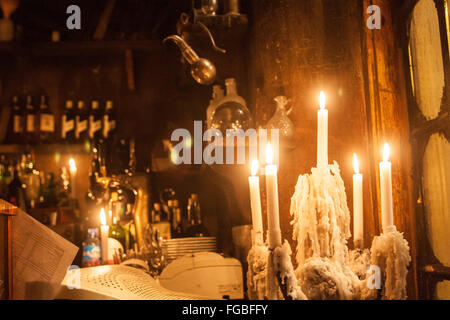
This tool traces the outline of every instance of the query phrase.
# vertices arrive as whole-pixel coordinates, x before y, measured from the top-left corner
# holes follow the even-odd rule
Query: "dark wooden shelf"
[[[52,154],[56,153],[65,154],[86,154],[90,153],[89,146],[82,144],[53,144],[31,145],[7,144],[0,144],[0,154],[18,154],[33,151],[40,154]]]
[[[49,57],[60,56],[86,56],[109,55],[114,55],[121,54],[129,49],[132,50],[146,52],[151,52],[160,51],[164,48],[160,41],[143,40],[145,41],[88,41],[66,42],[29,42],[25,43],[17,42],[0,42],[0,54],[19,55],[45,56]]]

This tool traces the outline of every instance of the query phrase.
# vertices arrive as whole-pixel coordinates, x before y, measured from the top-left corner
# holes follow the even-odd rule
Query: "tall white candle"
[[[71,193],[71,197],[74,199],[76,199],[76,177],[77,169],[75,161],[73,158],[70,158],[69,160],[69,164],[70,170],[69,168],[70,175]]]
[[[253,244],[259,245],[263,244],[263,234],[262,215],[260,195],[260,191],[259,178],[257,175],[259,164],[257,160],[253,160],[251,166],[251,170],[252,176],[249,177],[250,196],[251,204],[252,219],[253,229]]]
[[[102,208],[100,212],[100,217],[101,245],[101,252],[102,264],[108,264],[108,243],[109,231],[109,227],[106,223],[106,217],[104,209]]]
[[[382,224],[383,232],[387,232],[392,225],[393,227],[393,210],[392,187],[391,162],[389,162],[390,149],[387,143],[384,145],[383,156],[383,161],[379,163],[380,169],[380,177],[381,199],[381,206]]]
[[[323,91],[321,91],[319,100],[320,104],[320,110],[318,110],[318,121],[317,144],[317,168],[326,168],[328,165],[328,111],[325,107],[326,101],[326,97]]]
[[[361,173],[359,173],[359,162],[355,153],[354,155],[353,164],[355,173],[353,176],[353,214],[354,232],[353,234],[355,247],[359,247],[362,248],[364,244],[363,241],[363,187],[362,185],[363,177]]]
[[[281,233],[279,221],[279,209],[278,196],[277,173],[277,165],[272,164],[273,160],[273,151],[270,143],[268,143],[266,151],[266,160],[267,164],[265,168],[266,182],[267,213],[268,224],[269,248],[273,249],[281,245]]]

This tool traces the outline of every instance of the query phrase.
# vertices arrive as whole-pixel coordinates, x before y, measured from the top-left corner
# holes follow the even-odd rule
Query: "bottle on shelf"
[[[180,238],[184,236],[182,223],[181,210],[178,206],[174,209],[174,213],[172,227],[172,238]]]
[[[55,130],[55,122],[53,113],[50,110],[48,104],[48,98],[44,95],[42,95],[41,98],[39,112],[39,143],[48,143],[53,142],[54,138]]]
[[[12,119],[10,127],[8,131],[8,142],[15,144],[23,143],[24,139],[24,113],[20,105],[18,96],[14,96],[12,99],[12,107],[11,105],[12,113]]]
[[[83,142],[88,139],[88,115],[85,106],[84,101],[79,100],[81,101],[78,101],[75,119],[76,119],[75,130],[75,139],[80,142]]]
[[[62,116],[61,125],[61,140],[66,143],[69,143],[74,142],[75,138],[75,117],[73,107],[73,101],[71,100],[67,100],[65,106],[64,112]]]
[[[115,239],[120,242],[122,246],[125,250],[127,249],[126,232],[119,223],[117,216],[113,215],[112,222],[109,229],[109,238],[111,238]]]
[[[113,135],[116,128],[116,117],[115,117],[113,101],[109,100],[107,101],[106,102],[105,111],[103,117],[103,138],[108,139],[110,139],[112,135]]]
[[[32,100],[33,100],[31,95],[28,95],[26,99],[25,116],[25,140],[27,144],[34,144],[37,142],[37,138],[36,111]]]
[[[56,208],[58,204],[57,182],[56,184],[54,173],[50,172],[45,177],[45,179],[41,179],[41,182],[45,181],[43,185],[41,193],[42,199],[41,201],[40,199],[40,206],[44,208]]]
[[[196,194],[192,194],[191,197],[191,206],[190,211],[191,219],[190,217],[191,222],[190,225],[186,231],[186,235],[190,237],[204,237],[209,236],[209,233],[205,226],[204,227],[201,211],[200,205],[198,199],[198,195]]]
[[[158,203],[154,203],[154,208],[151,215],[153,228],[158,231],[158,233],[163,240],[166,240],[171,238],[171,225],[163,211],[161,211],[161,205]]]
[[[93,100],[91,104],[91,107],[89,117],[89,138],[94,141],[101,141],[102,139],[102,117],[99,109],[99,105],[98,101],[94,100]]]
[[[13,177],[13,178],[8,187],[8,198],[7,198],[9,202],[24,211],[26,211],[26,198],[25,189],[23,184],[19,177],[20,166],[18,163],[14,166]]]

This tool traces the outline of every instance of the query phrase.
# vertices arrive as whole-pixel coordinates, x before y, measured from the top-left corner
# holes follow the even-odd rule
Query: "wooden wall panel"
[[[328,100],[327,107],[329,111],[329,161],[336,160],[340,165],[347,192],[349,208],[352,204],[352,155],[354,151],[360,156],[361,168],[364,178],[365,238],[367,245],[378,231],[378,224],[372,201],[372,192],[370,164],[369,133],[367,122],[362,66],[361,35],[362,9],[359,1],[253,1],[252,13],[253,25],[250,37],[250,62],[251,78],[250,83],[252,102],[255,106],[258,123],[264,125],[276,108],[272,98],[282,93],[292,100],[293,111],[290,116],[295,125],[294,151],[281,150],[279,181],[280,189],[280,212],[281,226],[284,238],[292,240],[289,211],[290,201],[299,174],[308,173],[316,162],[316,141],[318,98],[320,90],[325,90]]]

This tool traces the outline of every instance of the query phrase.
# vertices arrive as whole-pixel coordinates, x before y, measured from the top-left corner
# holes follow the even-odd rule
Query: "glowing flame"
[[[259,164],[258,160],[254,159],[251,164],[251,172],[252,176],[256,176],[257,173],[259,168]]]
[[[77,170],[76,164],[74,159],[72,158],[70,158],[69,161],[70,171],[74,171],[73,172]]]
[[[386,143],[385,143],[383,151],[383,161],[387,162],[388,161],[389,161],[390,152],[390,148],[388,144]]]
[[[354,153],[353,158],[353,164],[354,170],[356,174],[359,174],[359,163],[356,153]]]
[[[101,225],[106,225],[106,217],[104,208],[101,208],[100,213],[100,221]]]
[[[269,142],[266,148],[266,163],[268,164],[272,164],[273,160],[273,150],[271,145],[270,142]]]
[[[320,105],[320,109],[325,109],[326,101],[326,97],[324,91],[321,91],[320,94],[319,101]]]

